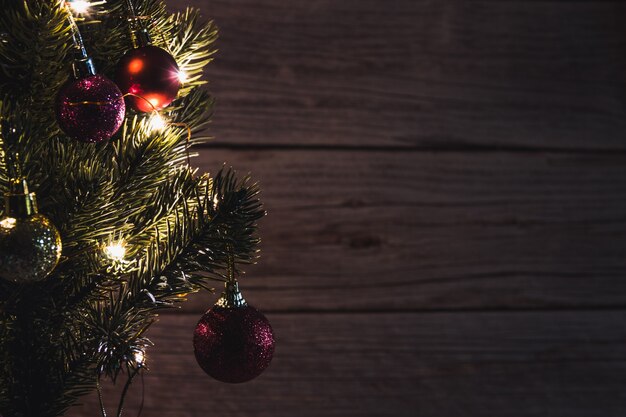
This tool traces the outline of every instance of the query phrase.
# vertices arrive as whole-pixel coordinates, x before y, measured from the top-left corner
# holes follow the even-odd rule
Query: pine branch
[[[211,21],[205,24],[200,22],[200,13],[198,9],[187,8],[184,12],[175,14],[169,19],[173,24],[168,37],[170,41],[166,43],[166,49],[170,50],[177,61],[181,69],[185,71],[187,78],[182,94],[186,94],[189,90],[206,82],[201,80],[204,67],[211,62],[216,51],[212,46],[217,39],[217,29]]]
[[[228,261],[229,247],[233,247],[235,256],[239,262],[250,262],[255,259],[258,240],[256,236],[256,221],[263,216],[264,212],[258,198],[258,187],[247,177],[240,181],[236,179],[233,170],[219,172],[211,184],[201,180],[196,198],[190,201],[184,200],[163,223],[157,226],[153,245],[148,247],[137,268],[128,279],[128,285],[123,287],[115,302],[107,305],[113,310],[105,315],[100,310],[94,317],[122,316],[125,320],[118,320],[114,332],[108,328],[106,334],[126,335],[107,345],[107,355],[101,358],[104,363],[102,372],[114,379],[132,350],[145,345],[142,323],[150,320],[158,309],[171,307],[175,303],[182,301],[181,296],[207,287],[210,280],[223,280]]]
[[[135,1],[139,15],[152,17],[147,21],[156,45],[169,50],[189,77],[178,97],[163,113],[171,124],[161,131],[150,130],[150,114],[139,114],[129,109],[123,128],[107,144],[85,145],[68,138],[58,129],[53,109],[54,97],[67,78],[72,44],[66,12],[57,0],[0,1],[0,118],[9,118],[20,133],[12,150],[20,154],[24,174],[39,197],[40,208],[61,230],[64,247],[62,262],[47,280],[26,287],[0,281],[0,414],[18,417],[46,417],[62,414],[77,398],[94,388],[97,374],[115,379],[150,343],[145,334],[159,309],[172,307],[188,293],[210,288],[212,282],[223,280],[230,247],[238,263],[253,262],[257,254],[256,223],[264,213],[258,198],[258,187],[247,177],[239,181],[232,170],[221,170],[212,180],[207,176],[196,177],[188,162],[191,146],[206,139],[198,137],[187,138],[187,127],[195,134],[209,122],[214,100],[202,88],[202,68],[212,60],[217,31],[212,22],[202,23],[198,11],[191,9],[171,15],[160,0]],[[124,0],[110,0],[96,11],[95,21],[78,20],[89,51],[101,73],[112,76],[115,64],[130,45]],[[127,241],[127,255],[119,265],[102,251],[107,241],[120,238]],[[8,180],[7,167],[0,160],[0,191],[5,191]]]
[[[67,16],[57,1],[25,1],[1,0],[0,5],[3,11],[0,15],[0,32],[5,34],[1,52],[2,61],[0,67],[2,77],[0,77],[0,95],[10,94],[16,98],[38,98],[37,102],[49,105],[53,100],[56,90],[64,80],[63,62],[72,45],[70,39],[71,34],[67,22]],[[41,105],[32,100],[28,100],[30,105],[36,106]]]

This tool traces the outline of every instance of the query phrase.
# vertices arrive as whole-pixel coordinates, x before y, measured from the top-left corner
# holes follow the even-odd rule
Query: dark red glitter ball
[[[76,80],[72,79],[65,84],[58,93],[56,104],[56,113],[59,126],[67,135],[79,141],[95,143],[105,141],[111,138],[121,126],[125,116],[125,103],[120,89],[110,80],[105,76],[97,74]]]
[[[146,46],[130,50],[123,56],[118,65],[115,80],[124,94],[129,93],[133,95],[126,98],[128,105],[137,111],[146,112],[162,109],[171,103],[176,97],[181,86],[180,81],[179,68],[175,60],[167,51],[155,46]]]
[[[196,327],[193,340],[195,355],[199,365],[207,374],[220,381],[230,383],[240,383],[248,381],[260,375],[268,366],[272,359],[274,351],[274,338],[272,329],[270,324],[264,315],[254,308],[248,305],[243,307],[229,308],[214,306],[202,316]]]

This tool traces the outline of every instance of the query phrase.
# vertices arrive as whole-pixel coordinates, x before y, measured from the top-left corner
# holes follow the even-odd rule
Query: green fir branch
[[[145,334],[160,309],[174,307],[188,293],[209,289],[214,282],[224,280],[230,250],[238,263],[254,263],[259,242],[256,222],[265,214],[258,197],[259,187],[247,176],[239,180],[232,169],[222,169],[214,178],[198,176],[188,162],[194,154],[190,147],[207,139],[197,134],[210,122],[214,100],[203,88],[202,69],[213,59],[217,30],[212,22],[204,23],[195,8],[170,15],[161,0],[134,1],[139,15],[143,16],[156,44],[172,53],[188,77],[176,100],[161,113],[170,123],[160,131],[150,129],[152,115],[128,110],[123,127],[108,143],[93,145],[80,143],[65,136],[56,123],[53,104],[57,93],[69,77],[72,43],[66,12],[57,0],[0,0],[0,119],[9,120],[19,133],[10,145],[0,136],[0,145],[20,157],[23,172],[38,197],[40,211],[50,217],[61,232],[64,248],[61,262],[51,276],[38,284],[20,285],[0,281],[0,414],[18,417],[50,417],[63,414],[79,397],[94,389],[97,377],[116,378],[133,364],[136,355],[152,345]],[[116,63],[130,46],[125,0],[110,0],[95,11],[93,17],[77,19],[88,51],[101,73],[113,78]],[[127,250],[124,260],[109,259],[104,247],[115,239],[125,239]],[[9,176],[4,158],[0,158],[0,192],[6,192]]]

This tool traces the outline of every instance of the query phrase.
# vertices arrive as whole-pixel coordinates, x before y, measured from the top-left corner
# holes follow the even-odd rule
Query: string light
[[[114,242],[105,247],[105,252],[109,258],[113,260],[118,262],[123,261],[126,254],[126,243],[122,240]]]
[[[182,70],[179,70],[178,74],[178,78],[180,82],[180,83],[184,84],[185,83],[188,81],[188,76],[186,72]]]
[[[157,112],[154,112],[150,118],[148,122],[148,126],[151,132],[159,132],[163,130],[167,127],[167,123],[163,117]]]
[[[79,14],[83,14],[87,13],[92,5],[89,1],[79,0],[73,0],[68,3],[71,8],[75,13]]]
[[[16,225],[17,221],[16,219],[11,217],[8,217],[0,221],[0,227],[4,229],[13,229]]]
[[[135,363],[139,366],[143,366],[145,358],[145,355],[143,351],[142,350],[138,350],[134,352],[134,359]]]
[[[91,7],[104,4],[106,3],[106,0],[95,1],[77,0],[72,0],[67,2],[70,7],[74,13],[79,14],[88,14]]]

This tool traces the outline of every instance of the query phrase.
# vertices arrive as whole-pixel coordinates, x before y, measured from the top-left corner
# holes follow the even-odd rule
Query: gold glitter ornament
[[[11,181],[10,192],[5,194],[5,210],[4,215],[0,220],[0,278],[16,283],[27,283],[40,281],[46,278],[58,264],[62,250],[62,244],[60,234],[50,219],[38,212],[35,193],[29,192],[26,180],[20,179]]]

